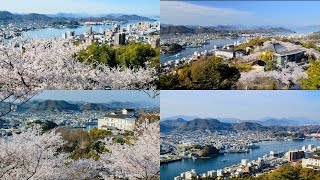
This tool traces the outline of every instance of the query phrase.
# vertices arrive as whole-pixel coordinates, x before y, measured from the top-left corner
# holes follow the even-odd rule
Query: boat
[[[225,159],[221,160],[221,162],[228,162],[226,161],[228,160]]]
[[[197,160],[197,157],[193,156],[192,157],[193,160]]]
[[[261,147],[259,145],[251,144],[247,145],[247,148],[250,149],[259,149]]]

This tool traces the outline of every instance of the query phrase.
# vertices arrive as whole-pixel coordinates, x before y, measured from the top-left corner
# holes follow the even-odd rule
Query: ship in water
[[[258,145],[254,144],[250,144],[245,147],[248,149],[258,149],[261,147]]]

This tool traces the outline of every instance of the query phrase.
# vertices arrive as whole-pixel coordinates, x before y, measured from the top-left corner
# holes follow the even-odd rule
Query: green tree
[[[216,147],[212,146],[207,146],[205,147],[201,150],[199,155],[203,157],[211,157],[215,156],[219,154],[219,151]]]
[[[47,131],[55,128],[59,126],[55,123],[51,121],[45,121],[45,122],[41,124],[41,128],[43,131]]]
[[[57,131],[67,143],[61,147],[63,148],[59,149],[64,152],[70,153],[70,157],[73,159],[90,158],[92,158],[96,160],[100,158],[100,154],[104,152],[108,151],[104,144],[101,140],[106,138],[107,136],[111,135],[110,131],[102,130],[95,128],[89,131],[86,131],[82,129],[59,128],[58,128]]]
[[[240,73],[238,69],[234,67],[228,67],[230,66],[221,62],[222,61],[211,60],[209,63],[204,66],[204,68],[197,69],[197,73],[193,75],[193,81],[191,87],[193,89],[231,89],[233,88],[240,77]]]
[[[96,128],[94,128],[89,131],[89,135],[91,139],[95,141],[98,140],[104,139],[108,136],[112,135],[112,132],[107,130],[99,129],[95,127]]]
[[[157,68],[161,67],[160,66],[160,51],[159,47],[154,49],[153,50],[149,44],[134,43],[126,46],[122,46],[115,48],[105,44],[93,43],[85,49],[81,50],[78,54],[75,55],[77,59],[81,62],[88,64],[93,64],[93,63],[110,65],[108,66],[113,67],[135,68],[144,67],[148,61],[149,66]]]
[[[160,76],[160,79],[161,89],[167,90],[174,89],[179,89],[180,82],[178,74],[164,74]]]
[[[307,72],[308,76],[307,78],[303,78],[299,81],[301,81],[301,86],[303,89],[310,90],[315,90],[320,89],[320,59],[317,60],[319,61],[310,61],[310,66],[306,72]]]
[[[275,60],[274,62],[272,58],[275,53],[270,51],[271,50],[266,50],[266,51],[258,56],[259,59],[265,62],[266,62],[267,66],[268,66],[267,70],[271,70],[271,71],[276,69],[276,64]]]

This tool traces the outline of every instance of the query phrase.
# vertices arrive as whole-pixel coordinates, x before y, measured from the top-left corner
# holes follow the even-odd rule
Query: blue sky
[[[216,117],[225,118],[236,118],[244,120],[255,120],[267,117],[283,118],[298,117],[302,117],[316,120],[320,120],[320,91],[232,91],[161,91],[161,99],[160,103],[161,113],[161,118],[179,115],[194,116],[205,118],[207,117],[218,118]]]
[[[69,90],[65,91],[45,91],[38,95],[33,98],[34,99],[39,99],[48,100],[46,99],[55,100],[76,101],[82,101],[96,103],[107,103],[111,101],[128,102],[142,102],[140,101],[146,102],[150,102],[154,104],[159,104],[160,102],[160,96],[158,96],[154,99],[149,97],[146,93],[142,91],[132,90],[122,90],[100,91],[86,91]]]
[[[161,19],[162,23],[170,24],[191,25],[215,25],[219,24],[226,25],[284,25],[290,26],[309,25],[320,25],[319,18],[320,20],[320,14],[319,9],[320,5],[320,1],[184,1],[161,1]]]
[[[64,13],[76,13],[99,14],[118,13],[135,14],[149,16],[160,15],[160,4],[159,0],[1,0],[0,10],[4,10],[17,13],[41,13],[45,14]]]

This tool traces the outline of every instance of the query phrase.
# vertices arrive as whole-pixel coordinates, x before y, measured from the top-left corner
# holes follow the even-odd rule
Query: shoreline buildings
[[[90,26],[88,26],[88,31],[82,34],[76,35],[74,31],[69,31],[62,34],[62,38],[70,40],[76,42],[96,42],[102,44],[102,43],[110,45],[119,46],[128,44],[132,42],[136,43],[140,43],[151,44],[152,48],[156,48],[160,43],[160,37],[156,34],[159,34],[160,30],[160,22],[156,22],[152,23],[148,22],[140,22],[132,25],[130,24],[123,28],[118,23],[114,23],[112,28],[103,29],[101,26],[99,32],[95,32],[93,28],[92,23],[86,24]]]

